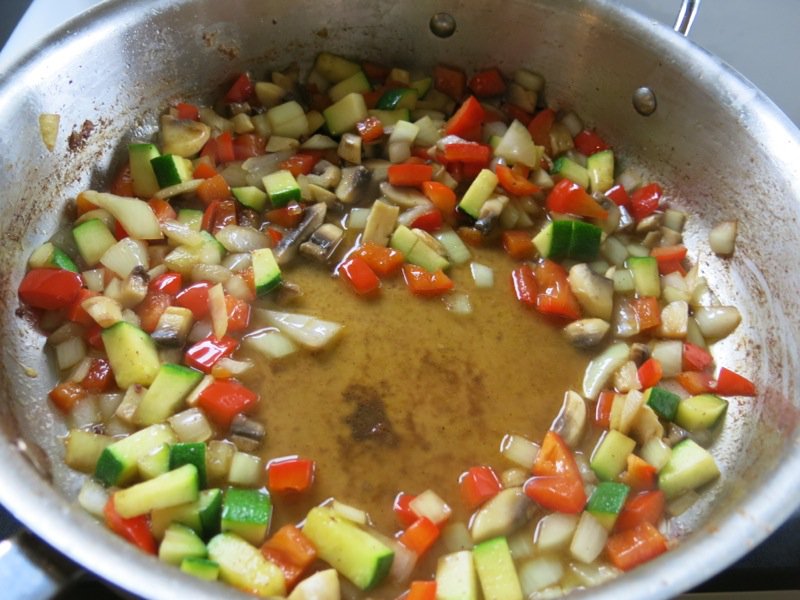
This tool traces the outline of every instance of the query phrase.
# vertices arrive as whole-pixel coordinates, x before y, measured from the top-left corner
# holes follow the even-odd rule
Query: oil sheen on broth
[[[379,530],[387,534],[398,529],[391,507],[393,499],[400,490],[415,494],[432,487],[454,510],[452,519],[468,520],[458,493],[458,475],[473,465],[490,464],[500,471],[508,466],[499,454],[499,442],[506,433],[517,433],[539,441],[559,409],[565,390],[577,385],[589,359],[564,341],[558,325],[519,305],[510,289],[511,260],[499,249],[473,249],[474,259],[493,268],[496,281],[491,289],[475,289],[467,264],[451,270],[457,289],[468,290],[474,313],[464,316],[448,312],[440,298],[419,298],[408,293],[401,276],[383,281],[380,298],[362,299],[318,265],[301,262],[287,270],[286,279],[300,286],[304,294],[292,309],[344,324],[344,331],[334,347],[318,354],[297,354],[278,362],[259,363],[256,377],[247,382],[261,393],[260,418],[266,428],[265,459],[296,454],[316,461],[316,478],[311,491],[297,498],[275,498],[275,527],[302,519],[310,507],[330,497],[366,510]]]

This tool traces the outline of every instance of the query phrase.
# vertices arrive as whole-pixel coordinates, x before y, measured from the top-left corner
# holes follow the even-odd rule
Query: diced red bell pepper
[[[274,227],[267,227],[267,233],[270,238],[272,247],[275,247],[283,238],[283,233]]]
[[[114,226],[114,230],[113,234],[115,239],[119,241],[130,236],[119,221],[115,221]]]
[[[466,74],[460,69],[438,65],[434,68],[433,77],[434,88],[458,102],[463,97],[466,89]]]
[[[713,390],[718,394],[726,396],[754,396],[757,394],[755,386],[750,380],[722,366],[717,376],[717,380]]]
[[[176,107],[177,114],[177,118],[183,120],[192,120],[197,121],[199,118],[199,110],[197,106],[191,103],[179,102]]]
[[[151,280],[148,290],[153,291],[166,293],[174,296],[181,291],[182,285],[182,276],[180,273],[172,272],[166,272]]]
[[[192,312],[195,320],[200,320],[208,314],[209,308],[208,292],[212,286],[211,282],[202,281],[197,283],[193,284],[176,294],[175,299],[175,305],[180,307],[187,308]]]
[[[104,350],[104,344],[101,336],[103,329],[96,323],[87,329],[84,335],[84,338],[89,345],[93,348],[100,350]]]
[[[513,270],[511,276],[511,281],[515,295],[518,301],[527,306],[532,308],[536,308],[538,295],[538,284],[533,269],[528,265],[521,265]]]
[[[437,209],[435,208],[420,215],[413,220],[411,224],[411,228],[421,229],[428,232],[434,232],[440,230],[443,224],[443,220],[442,213]]]
[[[565,443],[557,433],[549,431],[545,436],[532,470],[533,476],[524,485],[525,494],[546,509],[569,514],[579,514],[583,509],[586,503],[586,497],[580,472],[572,453]]]
[[[292,457],[284,459],[272,460],[268,466],[268,488],[272,493],[303,492],[310,488],[314,478],[315,464],[313,460]]]
[[[341,263],[338,269],[339,275],[348,282],[355,292],[360,295],[368,295],[373,294],[379,290],[380,286],[380,280],[377,275],[363,258],[357,255],[352,255]]]
[[[665,506],[665,497],[663,492],[659,490],[651,490],[638,493],[629,497],[616,521],[614,529],[618,532],[634,528],[643,522],[647,522],[656,527],[663,515]]]
[[[236,225],[238,220],[237,215],[236,202],[231,198],[227,198],[222,200],[214,200],[209,204],[204,212],[201,224],[202,229],[212,234],[229,225]]]
[[[193,177],[197,179],[209,179],[218,175],[217,170],[209,159],[201,158],[197,163],[193,172]]]
[[[511,121],[515,119],[519,121],[527,128],[532,118],[532,114],[518,106],[513,104],[505,103],[501,107]]]
[[[468,86],[471,91],[478,97],[488,97],[501,95],[505,93],[507,87],[500,71],[496,68],[491,68],[476,73],[469,79]]]
[[[508,193],[514,196],[525,196],[535,194],[541,191],[539,187],[531,182],[526,178],[515,174],[509,167],[498,164],[495,171],[500,185]]]
[[[663,375],[663,370],[660,362],[656,358],[650,357],[639,368],[637,372],[639,381],[643,389],[646,389],[657,385],[660,381]]]
[[[382,137],[384,133],[383,123],[376,117],[370,116],[356,124],[356,129],[361,137],[364,144],[367,144],[376,141]]]
[[[68,270],[51,268],[37,268],[29,271],[24,277],[19,286],[18,293],[21,300],[26,304],[32,307],[48,310],[54,310],[68,307],[77,299],[83,287],[83,282],[79,274]]]
[[[369,61],[364,61],[362,64],[362,69],[369,80],[381,82],[385,80],[389,75],[391,71],[389,68],[383,65]]]
[[[110,192],[115,195],[126,197],[136,197],[133,188],[133,181],[129,162],[125,163],[118,171],[110,187]],[[80,200],[81,196],[79,195],[77,202],[79,206],[78,215],[82,214],[80,204]]]
[[[257,394],[234,380],[228,379],[224,380],[217,380],[203,390],[199,396],[197,404],[215,424],[227,430],[235,416],[246,411],[255,405],[259,399]]]
[[[218,163],[227,163],[236,160],[233,141],[233,137],[230,132],[226,131],[215,138],[215,143],[216,159]]]
[[[405,282],[410,291],[416,295],[423,296],[435,296],[443,294],[451,290],[454,286],[453,281],[441,270],[432,273],[421,267],[409,264],[405,264],[402,269]]]
[[[289,170],[295,178],[301,175],[308,175],[312,170],[314,166],[320,159],[319,155],[314,155],[307,153],[303,153],[299,154],[296,154],[279,164],[281,169]]]
[[[402,253],[392,248],[381,246],[372,242],[368,242],[355,250],[351,256],[357,256],[364,260],[374,272],[380,276],[385,277],[393,274],[397,272],[403,264],[405,259]]]
[[[238,342],[234,339],[226,336],[220,339],[212,335],[188,348],[184,356],[184,360],[187,365],[208,374],[212,371],[214,366],[221,359],[231,355],[238,346]]]
[[[431,180],[433,173],[433,166],[425,164],[409,164],[397,164],[391,165],[388,169],[388,180],[391,185],[400,186],[412,186],[419,187],[424,183]]]
[[[231,196],[231,191],[229,186],[223,176],[219,174],[205,180],[196,190],[196,194],[201,201],[206,205],[210,204],[215,200],[220,200],[225,199]]]
[[[101,393],[106,392],[113,387],[115,381],[113,375],[109,362],[103,358],[93,358],[88,372],[81,383],[84,389],[92,393]]]
[[[666,246],[653,248],[650,255],[657,259],[660,274],[668,274],[676,271],[683,272],[681,262],[685,257],[687,253],[686,247],[682,245],[677,245],[673,246]]]
[[[531,134],[533,140],[536,145],[545,147],[548,154],[551,152],[549,135],[555,120],[556,113],[551,109],[546,108],[535,114],[528,124],[528,130]]]
[[[287,229],[293,229],[301,222],[304,211],[303,207],[297,204],[290,204],[280,208],[271,209],[265,213],[265,219],[269,222]]]
[[[267,547],[282,551],[293,563],[304,569],[310,566],[316,558],[317,554],[315,547],[308,537],[299,529],[293,525],[289,524],[282,527],[270,538],[264,543],[263,547]]]
[[[228,322],[227,332],[232,333],[246,330],[249,326],[251,315],[251,308],[250,303],[225,293],[225,299]]]
[[[137,306],[135,311],[140,320],[140,326],[146,333],[152,333],[156,328],[161,315],[173,304],[172,296],[166,293],[149,291],[142,302]]]
[[[484,120],[485,116],[485,111],[478,100],[473,96],[469,96],[463,103],[452,117],[446,122],[444,131],[445,135],[455,135],[465,139],[474,139],[479,138],[480,132],[480,127]],[[476,127],[478,131],[476,135]]]
[[[403,492],[399,492],[395,498],[393,504],[393,510],[399,522],[406,527],[410,526],[419,516],[411,509],[410,504],[416,496]]]
[[[240,103],[247,102],[251,97],[254,91],[254,86],[248,73],[243,73],[238,76],[224,98],[225,102],[232,103]]]
[[[630,196],[631,204],[630,211],[635,220],[639,221],[655,212],[658,208],[660,200],[663,194],[662,188],[656,183],[652,183],[636,189]]]
[[[157,198],[148,200],[148,204],[159,222],[161,223],[167,220],[173,220],[177,218],[177,214],[170,204],[165,200]]]
[[[651,490],[655,489],[657,484],[657,469],[648,463],[643,459],[632,453],[627,456],[627,468],[625,472],[620,475],[620,482],[627,484],[633,491]]]
[[[87,395],[87,391],[80,383],[68,381],[56,385],[49,393],[49,397],[58,408],[65,412],[71,411],[75,404]]]
[[[522,230],[505,230],[502,235],[502,241],[503,247],[507,254],[516,260],[527,260],[533,257],[535,253],[535,248],[533,244],[530,232]]]
[[[714,384],[712,376],[708,373],[695,371],[686,371],[676,375],[676,379],[681,386],[692,395],[696,395],[714,391]]]
[[[475,247],[480,247],[483,243],[483,235],[480,231],[473,227],[464,227],[466,226],[458,228],[457,232],[459,236],[465,244]]]
[[[591,218],[602,219],[607,218],[608,214],[597,201],[588,194],[584,188],[568,179],[561,179],[548,194],[546,202],[548,210],[560,213],[567,213]]]
[[[90,211],[98,208],[97,206],[88,200],[85,194],[81,191],[76,198],[76,207],[77,215],[80,216]]]
[[[439,537],[440,531],[438,527],[431,521],[425,517],[420,517],[399,536],[398,540],[407,548],[413,551],[419,556],[423,555],[433,544]]]
[[[599,394],[595,407],[594,422],[597,427],[603,429],[609,429],[610,425],[610,416],[613,404],[617,394],[606,389]]]
[[[477,466],[469,469],[459,477],[459,485],[462,498],[466,506],[469,510],[473,510],[495,496],[502,489],[502,485],[494,470],[488,466]]]
[[[637,298],[631,301],[631,305],[635,314],[640,331],[644,331],[659,326],[661,322],[660,308],[659,303],[657,298],[650,296]]]
[[[625,530],[610,537],[606,545],[606,551],[612,563],[618,568],[627,571],[654,558],[668,550],[665,537],[649,522],[643,522],[632,529]]]
[[[89,314],[82,306],[82,304],[85,300],[99,295],[97,293],[82,287],[77,297],[68,308],[65,316],[69,321],[77,323],[85,327],[89,327],[95,323],[94,319]]]
[[[411,583],[408,594],[405,598],[405,600],[436,600],[437,586],[436,581],[415,581]]]
[[[536,265],[534,272],[539,291],[537,296],[536,307],[539,312],[572,319],[579,319],[581,315],[580,307],[569,285],[566,272],[562,266],[550,260],[546,259]]]
[[[300,580],[303,574],[303,569],[299,566],[293,563],[291,560],[283,551],[263,545],[260,550],[263,557],[278,567],[283,574],[284,582],[287,591],[291,590]]]
[[[427,181],[422,184],[422,192],[436,207],[445,218],[450,218],[454,216],[457,202],[457,198],[455,192],[450,188],[440,182],[432,181]]]
[[[713,358],[711,354],[704,349],[694,344],[685,341],[683,345],[682,362],[682,369],[685,371],[703,371],[713,363]]]
[[[122,537],[145,552],[153,555],[157,554],[157,544],[151,531],[147,514],[129,518],[124,518],[119,515],[114,506],[114,497],[112,494],[105,506],[104,511],[105,520],[107,525],[113,532]]]
[[[484,166],[488,166],[491,156],[491,148],[486,145],[473,142],[454,142],[445,145],[442,152],[442,157],[445,161],[450,162],[456,161],[466,163],[475,163]]]
[[[574,139],[574,144],[577,151],[586,156],[589,156],[598,152],[609,149],[610,147],[597,133],[591,130],[585,129],[577,134]]]
[[[630,209],[631,203],[630,197],[622,184],[617,184],[605,192],[605,196],[613,201],[617,205]]]
[[[233,140],[233,146],[234,156],[236,160],[246,160],[253,157],[264,155],[266,142],[263,138],[253,133],[244,133],[236,136]]]

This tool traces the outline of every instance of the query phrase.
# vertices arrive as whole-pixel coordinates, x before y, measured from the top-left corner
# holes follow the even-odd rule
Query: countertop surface
[[[704,0],[689,36],[692,41],[721,58],[765,92],[796,124],[800,124],[800,71],[792,64],[800,55],[800,38],[796,31],[800,18],[800,2],[793,0]],[[732,567],[696,590],[700,592],[721,592],[762,589],[796,589],[800,583],[800,518],[796,515],[765,543]],[[97,2],[93,0],[0,0],[0,74],[53,29]],[[625,0],[621,2],[662,23],[672,25],[679,7],[679,1],[649,0]],[[14,531],[19,525],[0,508],[0,538]],[[91,582],[73,597],[101,597],[95,583]]]

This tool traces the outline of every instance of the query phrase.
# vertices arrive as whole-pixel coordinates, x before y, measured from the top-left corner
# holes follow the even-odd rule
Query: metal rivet
[[[649,87],[644,86],[637,89],[633,94],[632,102],[636,111],[643,116],[649,116],[653,114],[657,107],[657,102],[655,94]]]
[[[456,22],[453,16],[448,13],[441,12],[435,14],[431,17],[429,25],[432,33],[438,37],[445,38],[452,36],[456,29]]]

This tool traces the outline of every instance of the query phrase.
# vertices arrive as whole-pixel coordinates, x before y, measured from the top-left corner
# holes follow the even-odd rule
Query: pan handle
[[[1,596],[7,598],[16,598],[28,600],[44,600],[54,598],[82,573],[81,569],[74,563],[57,552],[31,533],[23,530],[11,537],[0,542],[0,586],[2,590]]]
[[[701,0],[682,0],[681,7],[673,28],[675,32],[679,33],[685,37],[687,37],[693,24],[695,18],[700,6]]]

